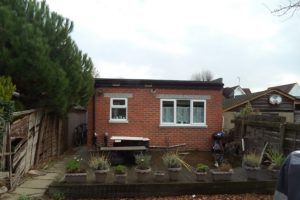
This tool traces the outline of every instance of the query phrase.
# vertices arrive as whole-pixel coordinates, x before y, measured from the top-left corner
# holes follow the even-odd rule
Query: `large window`
[[[111,98],[110,105],[110,121],[115,122],[127,122],[128,118],[127,117],[127,98]]]
[[[206,126],[206,101],[204,100],[188,100],[162,99],[161,102],[161,125],[170,126]]]

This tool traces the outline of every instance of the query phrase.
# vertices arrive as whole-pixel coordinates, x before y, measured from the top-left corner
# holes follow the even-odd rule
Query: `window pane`
[[[169,123],[173,123],[174,121],[174,102],[172,101],[163,101],[162,116],[162,122]]]
[[[176,115],[177,123],[180,124],[190,124],[190,101],[188,100],[177,100],[177,108],[176,112],[177,111]]]
[[[126,120],[126,108],[112,108],[112,117],[110,118],[115,119],[122,119]]]
[[[193,123],[204,123],[204,102],[193,102]]]
[[[113,105],[125,105],[125,100],[123,99],[114,99],[113,101]]]

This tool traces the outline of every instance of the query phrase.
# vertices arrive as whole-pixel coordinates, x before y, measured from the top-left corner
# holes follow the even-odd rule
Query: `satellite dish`
[[[269,103],[273,105],[277,105],[282,103],[282,97],[280,95],[274,94],[270,96],[269,99]]]

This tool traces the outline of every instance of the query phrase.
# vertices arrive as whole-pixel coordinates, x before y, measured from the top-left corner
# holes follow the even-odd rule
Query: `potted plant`
[[[252,179],[256,180],[258,177],[258,170],[260,170],[261,158],[262,157],[258,154],[253,152],[252,152],[245,154],[243,157],[243,165],[242,163],[243,168],[247,171],[247,177],[248,179]]]
[[[271,172],[272,174],[272,178],[276,179],[277,177],[278,179],[280,169],[282,165],[285,160],[285,158],[284,154],[277,150],[273,149],[269,149],[266,153],[267,158],[269,159],[271,163],[268,168]]]
[[[228,163],[222,163],[219,167],[215,169],[211,169],[210,171],[212,175],[213,180],[216,181],[230,181],[231,179],[231,177],[234,172],[231,165]]]
[[[144,182],[148,180],[149,180],[149,174],[151,173],[151,169],[150,165],[151,157],[150,155],[146,155],[141,153],[142,154],[139,154],[135,155],[135,162],[137,166],[136,166],[135,170],[137,174],[137,181],[140,182]]]
[[[95,170],[95,176],[96,182],[102,183],[105,182],[107,175],[107,174],[109,171],[110,164],[106,156],[102,155],[92,155],[88,163],[91,168]]]
[[[127,178],[127,167],[124,165],[118,165],[115,167],[114,168],[115,182],[118,183],[125,183]]]
[[[206,165],[201,163],[198,163],[195,169],[196,179],[198,181],[204,181],[206,176],[209,169],[210,168]]]
[[[66,166],[65,181],[68,182],[82,182],[86,181],[86,179],[87,175],[86,170],[81,167],[80,160],[76,158],[75,158],[68,161],[67,160]]]
[[[165,165],[168,169],[169,179],[171,181],[177,181],[178,179],[179,172],[181,171],[182,167],[182,161],[177,153],[171,152],[167,152],[169,153],[164,154],[162,158]]]

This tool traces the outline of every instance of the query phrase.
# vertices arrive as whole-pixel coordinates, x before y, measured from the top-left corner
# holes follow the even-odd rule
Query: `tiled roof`
[[[277,86],[267,88],[269,89],[277,89],[282,91],[286,93],[289,93],[296,83],[293,83],[289,84]]]
[[[246,95],[251,94],[251,90],[248,88],[242,88]]]
[[[223,89],[223,96],[227,98],[230,98],[234,96],[233,94],[235,89],[240,86],[235,86],[233,87],[227,87]]]

